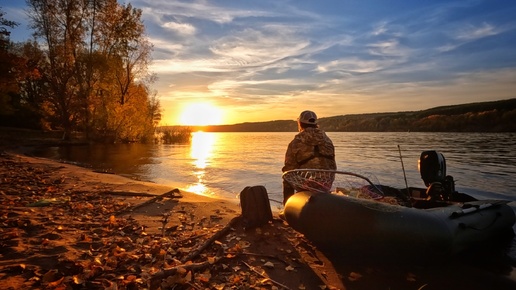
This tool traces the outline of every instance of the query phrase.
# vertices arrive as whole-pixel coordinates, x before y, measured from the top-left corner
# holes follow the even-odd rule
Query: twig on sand
[[[202,237],[207,235],[207,233],[201,233],[203,234],[194,235],[190,237],[179,240],[176,240],[175,243],[178,244],[183,244],[184,242],[194,240]]]
[[[115,214],[117,216],[122,215],[128,212],[131,212],[137,209],[145,206],[160,200],[167,197],[174,198],[182,198],[182,196],[179,190],[177,188],[157,196],[151,199],[139,204],[129,208],[122,210]],[[175,196],[176,193],[180,195]]]
[[[224,235],[240,220],[241,216],[236,216],[238,217],[233,218],[226,226],[214,234],[211,238],[207,240],[199,247],[188,255],[184,257],[184,258],[180,261],[184,263],[190,260],[192,260],[196,257],[205,249],[209,246],[216,240],[223,236]]]
[[[122,191],[103,191],[100,193],[105,194],[120,196],[124,196],[139,197],[151,197],[151,196],[155,197],[157,195],[145,192],[140,192]]]
[[[289,263],[277,256],[273,255],[261,254],[257,253],[245,252],[241,252],[243,253],[238,253],[238,255],[249,256],[263,257],[271,259],[274,259],[279,261],[283,263],[288,266],[289,265],[290,265]]]
[[[150,289],[155,289],[159,288],[161,280],[169,276],[174,275],[180,270],[188,270],[186,271],[203,269],[211,265],[220,261],[224,257],[220,256],[213,257],[215,258],[210,261],[206,261],[199,263],[186,263],[192,260],[196,257],[205,249],[215,241],[224,235],[240,220],[241,216],[237,216],[230,221],[226,226],[214,234],[214,235],[195,250],[181,260],[183,264],[167,269],[165,269],[154,274],[150,282]]]
[[[274,284],[285,289],[289,290],[289,288],[287,286],[280,283],[263,274],[255,269],[255,267],[254,267],[243,261],[242,261],[249,269],[260,276],[269,280]]]
[[[171,268],[165,269],[155,273],[152,277],[150,281],[150,289],[157,289],[161,280],[169,276],[175,275],[178,271],[183,270],[190,271],[203,269],[212,265],[220,261],[224,257],[216,257],[211,261],[206,261],[199,263],[182,264]]]

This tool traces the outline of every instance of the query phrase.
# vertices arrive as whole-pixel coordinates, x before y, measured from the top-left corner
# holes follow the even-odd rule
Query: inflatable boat
[[[506,200],[478,200],[471,196],[455,191],[453,178],[446,175],[445,157],[437,151],[424,151],[419,161],[419,170],[427,188],[414,188],[396,189],[375,183],[367,176],[350,172],[308,169],[293,170],[284,173],[283,178],[290,183],[298,191],[285,203],[284,216],[289,225],[319,247],[331,250],[366,253],[382,253],[412,255],[456,254],[499,238],[515,235],[512,228],[515,222],[515,213]],[[351,177],[362,182],[342,182],[343,177]]]

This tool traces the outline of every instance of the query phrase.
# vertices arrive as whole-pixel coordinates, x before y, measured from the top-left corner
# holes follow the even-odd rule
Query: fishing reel
[[[437,200],[450,200],[455,192],[455,183],[453,177],[446,174],[446,161],[443,154],[436,151],[423,151],[417,164],[422,178],[427,188],[426,194],[428,199]]]

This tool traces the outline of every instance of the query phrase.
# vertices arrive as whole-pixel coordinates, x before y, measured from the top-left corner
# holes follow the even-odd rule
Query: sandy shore
[[[77,289],[246,289],[250,288],[309,289],[317,288],[344,289],[337,274],[325,273],[324,263],[309,253],[314,251],[305,240],[277,218],[269,224],[257,229],[245,230],[239,222],[240,208],[234,201],[207,197],[152,183],[133,180],[112,174],[99,173],[83,168],[50,160],[3,152],[0,157],[1,169],[0,198],[1,243],[0,260],[0,289],[31,289],[36,288]]]
[[[0,289],[516,289],[516,276],[513,263],[494,256],[480,261],[474,258],[461,257],[430,265],[422,261],[417,265],[394,261],[362,259],[360,253],[353,258],[331,257],[319,251],[276,216],[272,222],[260,228],[245,230],[240,223],[240,207],[233,201],[207,197],[152,183],[137,181],[112,174],[99,173],[80,167],[3,151],[0,155],[0,223]]]

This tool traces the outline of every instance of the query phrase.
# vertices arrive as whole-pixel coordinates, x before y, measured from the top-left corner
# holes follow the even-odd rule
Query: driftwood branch
[[[181,260],[181,262],[185,263],[186,262],[192,260],[196,257],[216,240],[223,236],[240,220],[241,216],[236,216],[238,217],[233,218],[226,226],[214,234],[211,238],[207,240],[199,247]]]
[[[104,194],[120,196],[142,197],[154,197],[157,195],[149,193],[145,192],[140,192],[122,191],[103,191],[100,193]]]
[[[181,198],[182,196],[180,193],[179,189],[176,188],[163,194],[157,196],[151,199],[139,204],[129,208],[122,210],[117,213],[116,212],[116,216],[122,215],[126,213],[131,212],[137,209],[145,206],[160,200],[167,197],[172,198]],[[178,194],[177,196],[174,194]]]

